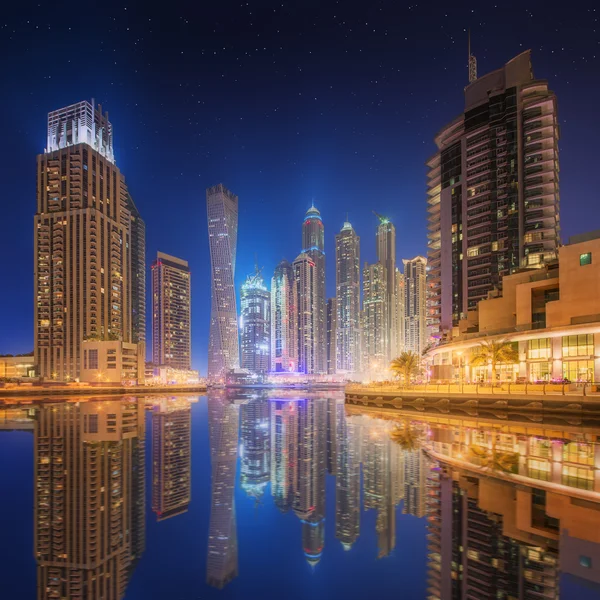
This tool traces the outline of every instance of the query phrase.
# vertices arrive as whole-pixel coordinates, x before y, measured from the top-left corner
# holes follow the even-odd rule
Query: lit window
[[[591,252],[587,252],[589,253],[584,253],[580,255],[580,266],[583,266],[588,265],[592,263],[592,256]]]
[[[469,257],[473,257],[478,256],[479,252],[479,247],[472,247],[474,248],[469,248],[467,251],[467,256]]]

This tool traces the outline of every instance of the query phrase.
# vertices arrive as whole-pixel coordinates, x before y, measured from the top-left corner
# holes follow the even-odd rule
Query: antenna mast
[[[477,78],[477,60],[475,56],[471,53],[470,32],[470,28],[468,31],[468,73],[469,83],[473,83]]]

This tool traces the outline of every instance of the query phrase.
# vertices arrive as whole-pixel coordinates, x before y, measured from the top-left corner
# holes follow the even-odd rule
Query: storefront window
[[[528,461],[528,474],[531,478],[545,481],[549,481],[550,477],[550,471],[551,467],[548,461],[533,459],[530,458]]]
[[[529,363],[530,380],[533,382],[538,381],[547,381],[551,379],[552,368],[552,364],[548,362],[537,362],[535,363]]]
[[[583,334],[579,335],[564,336],[562,339],[562,353],[563,357],[589,356],[594,355],[594,345],[593,334]]]
[[[537,339],[529,340],[528,345],[528,359],[549,359],[551,356],[551,343],[549,338],[543,338]]]
[[[545,439],[537,439],[532,437],[530,440],[530,447],[529,452],[530,456],[533,456],[541,458],[550,458],[551,454],[551,444],[549,440]]]
[[[594,380],[594,360],[570,360],[563,362],[563,377],[571,381],[589,382]]]

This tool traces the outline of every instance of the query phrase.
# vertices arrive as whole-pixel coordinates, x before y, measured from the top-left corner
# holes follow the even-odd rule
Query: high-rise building
[[[136,400],[111,400],[99,402],[92,400],[87,402],[43,404],[36,408],[34,428],[34,545],[37,564],[38,598],[42,600],[57,598],[103,598],[107,600],[120,600],[123,596],[134,567],[144,549],[145,529],[143,497],[145,464],[143,460],[144,412],[143,402]]]
[[[124,177],[114,162],[112,125],[99,105],[84,101],[49,113],[47,147],[37,158],[37,207],[34,219],[34,304],[35,308],[34,341],[35,362],[42,377],[64,380],[80,377],[83,364],[81,345],[84,340],[120,340],[126,344],[138,339],[138,351],[144,352],[144,260],[145,252],[144,225],[128,191]]]
[[[336,330],[337,325],[336,320],[336,298],[330,298],[327,300],[326,311],[326,324],[327,334],[326,339],[327,349],[327,374],[334,374],[336,370],[337,359]]]
[[[363,372],[373,372],[384,368],[388,365],[390,329],[388,320],[387,303],[388,299],[387,292],[387,280],[386,269],[381,263],[365,264],[363,271],[363,346],[364,359]]]
[[[253,373],[263,375],[269,371],[270,367],[271,335],[271,295],[266,287],[260,271],[258,267],[253,275],[249,275],[241,287],[241,367]]]
[[[297,293],[294,277],[294,271],[292,266],[285,258],[277,266],[271,281],[271,372],[295,372],[297,367],[298,344]]]
[[[152,509],[156,514],[159,521],[187,512],[191,498],[191,406],[189,400],[183,398],[174,400],[161,399],[153,408],[152,417],[152,455],[153,459],[152,490]]]
[[[386,321],[388,332],[388,338],[385,350],[385,359],[388,363],[400,353],[398,334],[399,326],[397,321],[398,315],[398,298],[397,294],[398,286],[398,270],[396,266],[396,230],[394,224],[386,217],[377,215],[380,222],[377,228],[376,237],[378,262],[385,268],[385,303]]]
[[[211,264],[211,313],[208,354],[208,378],[213,381],[223,381],[228,371],[239,367],[239,352],[238,325],[234,279],[236,259],[238,220],[238,197],[222,185],[219,184],[206,190],[208,228]]]
[[[324,228],[320,213],[313,205],[307,212],[303,221],[302,234],[302,253],[307,255],[314,262],[315,278],[313,304],[313,324],[314,328],[313,335],[315,341],[314,366],[313,373],[327,373],[326,342],[326,308],[325,275]]]
[[[426,511],[426,485],[429,468],[429,464],[426,456],[424,452],[420,450],[414,451],[406,451],[404,457],[404,499],[403,512],[420,518],[424,516]]]
[[[316,327],[317,312],[315,302],[317,278],[315,262],[305,253],[301,253],[293,263],[294,281],[296,289],[298,334],[297,339],[298,344],[297,359],[297,371],[301,373],[312,374],[317,372],[316,359],[318,341],[315,333]]]
[[[392,353],[394,358],[406,349],[406,333],[405,328],[406,306],[406,288],[405,275],[401,273],[397,268],[396,279],[396,302],[395,306],[396,316],[396,351]]]
[[[229,400],[224,393],[212,394],[208,398],[209,433],[211,456],[211,506],[209,528],[207,559],[207,584],[217,588],[222,589],[238,575],[238,550],[235,499],[236,468],[238,455],[239,405]]]
[[[191,274],[187,261],[163,253],[158,251],[156,260],[151,264],[152,276],[152,330],[153,334],[152,345],[153,350],[152,357],[154,365],[164,365],[175,368],[191,370]]]
[[[405,300],[404,304],[405,320],[405,349],[421,356],[428,343],[426,319],[427,315],[426,298],[426,271],[427,259],[421,256],[408,260],[403,260],[404,268],[404,284]]]
[[[360,311],[360,238],[347,220],[335,238],[336,248],[336,303],[337,371],[351,373],[359,371],[359,365],[360,331],[359,327]]]
[[[439,339],[495,288],[500,289],[503,277],[523,267],[536,268],[555,258],[559,241],[559,187],[558,144],[559,134],[556,96],[548,88],[548,82],[533,77],[529,50],[514,58],[501,68],[472,81],[465,89],[465,111],[438,133],[435,139],[438,151],[428,162],[428,293],[429,297],[428,318],[434,338]]]

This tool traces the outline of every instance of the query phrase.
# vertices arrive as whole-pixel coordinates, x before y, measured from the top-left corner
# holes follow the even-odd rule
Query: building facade
[[[297,372],[308,374],[317,373],[316,357],[317,351],[317,338],[315,332],[317,326],[315,322],[318,315],[315,302],[317,283],[316,263],[305,253],[301,253],[293,263],[294,276],[298,306],[297,312],[298,326],[298,357]]]
[[[473,358],[480,350],[483,342],[511,343],[518,354],[518,363],[497,365],[496,376],[498,380],[515,382],[556,381],[584,382],[599,381],[600,374],[600,230],[587,234],[573,237],[557,251],[559,259],[538,270],[524,270],[504,278],[501,293],[481,301],[454,330],[454,336],[428,353],[433,378],[456,379],[465,382],[489,381],[492,375],[491,365],[474,366]]]
[[[179,369],[191,370],[191,273],[187,261],[159,252],[156,259],[152,264],[152,333],[153,364],[164,365]]]
[[[427,259],[421,256],[408,260],[404,259],[404,287],[405,299],[404,303],[405,311],[405,326],[404,343],[406,351],[411,351],[421,356],[428,343],[427,336],[427,326],[426,319],[427,315],[426,298],[426,271]]]
[[[294,270],[291,264],[285,258],[277,266],[271,281],[271,372],[295,372],[298,364],[298,338],[297,291],[294,276]]]
[[[336,330],[337,326],[336,313],[336,298],[330,298],[327,300],[326,311],[327,335],[327,373],[332,374],[336,373],[337,357]]]
[[[313,319],[315,345],[314,352],[314,373],[327,373],[326,340],[326,308],[325,275],[324,228],[320,213],[313,205],[307,212],[304,219],[302,229],[302,253],[307,255],[314,262],[315,276],[315,283],[313,303],[314,314]]]
[[[364,359],[363,372],[375,373],[385,368],[389,363],[390,331],[388,317],[387,272],[385,267],[382,263],[365,264],[363,271],[363,331]]]
[[[347,220],[335,238],[336,250],[336,340],[337,353],[336,360],[336,368],[338,372],[354,373],[359,371],[359,363],[360,331],[359,327],[360,311],[360,238]]]
[[[503,277],[523,267],[539,267],[554,259],[559,243],[559,186],[558,145],[559,133],[556,98],[546,80],[534,79],[529,50],[510,60],[504,67],[471,82],[465,89],[465,111],[440,131],[435,139],[438,151],[428,162],[428,257],[430,268],[428,275],[429,313],[434,338],[438,340],[494,289],[500,289]]]
[[[270,370],[271,334],[271,295],[266,287],[261,272],[257,269],[253,275],[249,275],[241,287],[241,367],[248,370],[252,373],[262,375],[266,374]]]
[[[239,352],[238,325],[234,279],[236,259],[238,221],[238,197],[222,185],[219,184],[206,190],[208,228],[211,264],[211,313],[208,354],[208,379],[223,382],[228,371],[239,367]]]
[[[144,226],[128,191],[124,177],[114,162],[112,126],[99,105],[84,101],[49,113],[47,148],[37,159],[37,208],[34,220],[34,357],[40,376],[63,381],[79,378],[82,366],[81,343],[86,339],[119,340],[128,343],[136,340],[143,354],[145,329],[143,285],[145,281],[144,264],[145,249]]]

